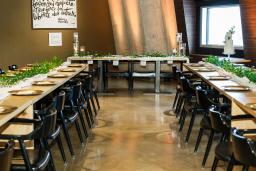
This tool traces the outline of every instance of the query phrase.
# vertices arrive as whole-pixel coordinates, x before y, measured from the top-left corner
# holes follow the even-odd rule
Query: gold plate
[[[68,67],[82,67],[84,65],[80,64],[72,64],[68,65]]]
[[[189,66],[194,67],[204,67],[204,64],[189,64]]]
[[[223,86],[224,88],[224,90],[229,91],[248,91],[251,89],[247,86]]]
[[[256,103],[250,103],[246,104],[246,106],[253,110],[256,110]]]
[[[25,89],[23,90],[13,90],[8,92],[11,94],[17,96],[30,96],[39,95],[43,93],[43,91],[41,90],[35,90]]]
[[[42,81],[35,81],[31,84],[33,85],[38,86],[49,86],[56,85],[56,82],[52,81],[49,81],[46,80]]]
[[[24,72],[27,71],[31,70],[31,68],[25,67],[23,68],[18,69],[18,71]]]
[[[65,69],[60,69],[57,71],[62,72],[76,72],[76,70],[72,68],[63,68]]]
[[[5,114],[10,113],[17,109],[17,107],[5,105],[0,105],[0,114]]]
[[[232,78],[228,76],[227,76],[209,76],[208,79],[211,80],[228,80]]]
[[[29,64],[25,65],[28,67],[32,67],[36,64]]]
[[[199,69],[198,72],[212,72],[217,71],[215,69],[207,68],[203,69]]]
[[[7,77],[14,77],[16,75],[12,73],[8,73],[4,75]]]
[[[59,73],[56,74],[48,75],[49,78],[65,78],[69,76],[65,74],[57,74]]]

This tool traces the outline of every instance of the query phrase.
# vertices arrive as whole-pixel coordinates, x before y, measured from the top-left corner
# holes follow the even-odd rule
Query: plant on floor
[[[18,71],[13,73],[12,75],[4,74],[0,76],[0,86],[9,86],[13,85],[26,78],[29,78],[39,74],[45,74],[49,72],[51,70],[59,66],[63,63],[63,60],[57,57],[53,57],[53,59],[49,61],[46,61],[39,63],[34,64],[32,67],[25,71],[19,72]]]
[[[244,77],[248,78],[251,82],[256,83],[256,71],[254,69],[242,66],[237,66],[233,64],[233,63],[228,60],[224,59],[225,60],[221,60],[216,56],[211,55],[207,57],[206,62],[213,64],[222,68],[226,71],[234,74],[238,76],[239,77]]]

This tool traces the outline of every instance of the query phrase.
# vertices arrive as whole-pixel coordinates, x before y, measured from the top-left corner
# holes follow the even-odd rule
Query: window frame
[[[232,7],[236,6],[240,7],[240,4],[226,4],[224,5],[220,4],[216,4],[214,5],[203,5],[199,7],[199,15],[200,19],[199,24],[199,48],[205,48],[220,49],[224,48],[224,45],[208,45],[210,44],[203,45],[202,42],[202,26],[203,20],[202,22],[203,16],[203,8],[207,8],[206,31],[206,42],[208,42],[208,40],[207,40],[209,36],[209,9],[212,8],[222,7],[223,8],[228,7]],[[234,46],[235,49],[240,50],[244,50],[244,46]]]

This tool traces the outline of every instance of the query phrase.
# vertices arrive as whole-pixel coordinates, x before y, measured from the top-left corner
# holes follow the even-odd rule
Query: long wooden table
[[[209,80],[209,76],[215,76],[220,74],[217,70],[212,72],[201,72],[197,71],[197,67],[193,67],[193,65],[189,64],[184,64],[184,67],[195,74],[211,86],[229,99],[232,103],[232,115],[243,114],[245,113],[250,114],[256,118],[256,110],[253,110],[246,105],[246,104],[251,103],[256,103],[256,90],[244,91],[226,91],[224,90],[224,86],[230,86],[235,85],[233,86],[239,85],[239,84],[231,79],[229,80]],[[250,128],[256,128],[256,124],[254,123],[255,121],[251,122],[253,123],[249,122],[249,125],[244,124],[240,125],[240,123],[235,127],[243,128],[247,126]]]
[[[14,111],[10,113],[6,114],[1,114],[0,117],[0,127],[7,123],[8,121],[22,113],[26,113],[27,116],[33,117],[33,108],[34,104],[61,86],[69,80],[78,74],[82,71],[88,69],[88,65],[82,65],[82,67],[75,67],[73,68],[77,71],[73,72],[61,72],[67,75],[69,76],[65,78],[50,78],[47,80],[51,80],[56,82],[58,84],[51,86],[30,86],[22,89],[25,89],[42,90],[43,92],[42,94],[34,96],[15,96],[11,95],[2,100],[1,105],[9,105],[17,107],[18,108]]]
[[[116,55],[118,56],[104,57],[68,57],[67,60],[72,63],[80,62],[85,61],[98,61],[98,66],[100,70],[98,89],[99,89],[99,92],[102,92],[104,88],[103,83],[103,61],[142,61],[155,62],[155,92],[158,93],[160,92],[160,78],[161,66],[161,62],[165,62],[169,61],[176,62],[188,63],[189,62],[189,58],[187,57],[134,57],[124,56],[120,56]]]

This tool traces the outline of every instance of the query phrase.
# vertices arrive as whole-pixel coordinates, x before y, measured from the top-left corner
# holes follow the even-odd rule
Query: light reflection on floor
[[[189,144],[184,144],[184,135],[187,130],[188,122],[181,133],[177,133],[177,119],[170,109],[174,94],[144,95],[142,91],[137,91],[131,96],[125,91],[115,91],[115,95],[101,97],[100,101],[102,109],[99,114],[97,127],[93,129],[93,133],[86,147],[84,148],[80,146],[76,133],[72,127],[72,141],[76,151],[76,159],[72,161],[66,146],[65,147],[69,161],[68,165],[64,168],[58,149],[54,147],[55,162],[57,170],[76,171],[153,171],[196,171],[201,170],[201,164],[207,140],[207,136],[203,137],[201,146],[197,154],[192,153],[199,128],[199,118],[196,123]],[[209,171],[213,160],[214,150],[214,145],[205,168],[202,170]],[[160,88],[175,92],[174,85],[168,84]],[[220,167],[216,170],[221,171],[226,169]],[[64,144],[65,142],[64,137],[62,137]],[[223,166],[224,163],[219,164]]]

